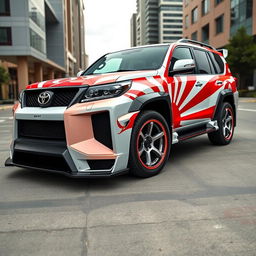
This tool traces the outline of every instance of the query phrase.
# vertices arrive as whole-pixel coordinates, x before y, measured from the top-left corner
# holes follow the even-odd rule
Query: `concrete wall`
[[[59,22],[58,23],[50,24],[46,24],[46,39],[47,57],[58,64],[63,67],[65,67],[66,63],[65,62],[66,59],[65,54],[65,45],[64,24],[64,18],[63,1],[61,0],[48,0],[54,10]]]
[[[15,56],[24,55],[28,55],[30,52],[30,45],[29,28],[28,5],[28,0],[20,0],[18,1],[14,0],[10,0],[10,6],[11,16],[1,16],[0,18],[0,22],[1,26],[6,27],[11,27],[12,29],[12,45],[10,46],[1,46],[0,49],[0,56],[17,55]]]

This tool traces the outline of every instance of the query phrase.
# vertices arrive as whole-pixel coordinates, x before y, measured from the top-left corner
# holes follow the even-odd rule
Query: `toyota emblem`
[[[46,92],[41,92],[38,97],[38,102],[40,105],[41,106],[47,106],[50,102],[53,95],[53,92],[49,91],[44,91]]]

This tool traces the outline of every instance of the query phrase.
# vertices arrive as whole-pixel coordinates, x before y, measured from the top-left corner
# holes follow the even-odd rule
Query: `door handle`
[[[215,84],[220,86],[223,85],[223,81],[221,81],[217,80]]]
[[[195,86],[200,87],[204,84],[203,83],[199,81],[197,81],[195,85]]]

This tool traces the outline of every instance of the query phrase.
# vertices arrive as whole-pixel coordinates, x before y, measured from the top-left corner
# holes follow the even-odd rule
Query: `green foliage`
[[[253,36],[247,34],[245,28],[241,27],[237,32],[230,40],[229,44],[227,47],[229,54],[227,60],[232,71],[234,73],[239,76],[241,80],[244,80],[248,75],[252,74],[253,70],[256,69],[256,43],[254,43]]]
[[[10,81],[10,77],[8,72],[4,68],[0,66],[0,85],[2,84],[6,84]]]

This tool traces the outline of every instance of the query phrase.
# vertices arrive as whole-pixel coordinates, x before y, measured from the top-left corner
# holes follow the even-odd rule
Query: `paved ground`
[[[8,145],[11,139],[12,122],[11,118],[11,110],[0,110],[0,256],[33,255],[41,256],[50,255],[72,256],[81,255],[97,256],[164,255],[210,255],[239,256],[256,255],[256,103],[241,101],[238,122],[233,143],[225,148],[210,145],[206,136],[196,138],[178,145],[174,145],[169,163],[160,175],[149,179],[139,179],[127,176],[108,179],[86,180],[74,180],[61,176],[15,168],[4,168],[4,161],[8,156]]]

